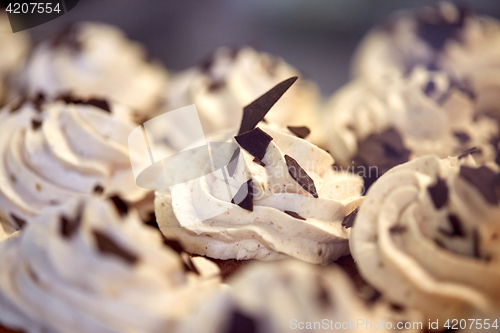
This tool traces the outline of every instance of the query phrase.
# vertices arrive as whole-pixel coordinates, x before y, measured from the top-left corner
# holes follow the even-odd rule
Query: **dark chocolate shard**
[[[285,155],[285,159],[289,173],[294,180],[305,190],[309,193],[315,198],[318,198],[318,196],[313,179],[308,175],[304,169],[300,166],[296,160],[289,156]]]
[[[93,192],[95,194],[100,195],[104,193],[104,187],[102,185],[98,184],[94,187]]]
[[[460,143],[461,144],[465,144],[469,142],[470,141],[470,137],[466,132],[460,131],[454,131],[453,134],[458,140]]]
[[[66,215],[60,215],[60,231],[61,235],[65,238],[70,239],[76,234],[80,227],[82,221],[84,205],[80,203],[77,208],[76,214],[74,218],[67,217]]]
[[[457,216],[453,214],[449,214],[448,217],[449,224],[450,224],[452,228],[452,229],[451,233],[448,229],[443,228],[439,228],[438,231],[444,235],[448,236],[449,237],[465,237],[465,234],[462,223],[458,216]]]
[[[243,184],[242,185],[236,194],[231,201],[231,203],[235,204],[246,210],[251,211],[253,211],[253,183],[252,178],[245,183]]]
[[[170,239],[163,236],[163,244],[168,247],[170,248],[179,254],[180,254],[183,252],[185,252],[183,247],[180,242],[174,239]]]
[[[111,109],[109,103],[104,99],[90,98],[83,103],[81,104],[91,105],[101,109],[107,112],[111,113]]]
[[[128,214],[128,205],[121,197],[117,195],[114,195],[109,198],[114,205],[117,211],[122,218]]]
[[[288,129],[299,138],[305,139],[310,133],[311,132],[309,128],[305,126],[297,126],[299,127],[293,126],[287,126]]]
[[[27,224],[27,221],[19,217],[13,213],[10,213],[10,216],[15,223],[18,229],[22,230]]]
[[[446,205],[448,201],[448,188],[445,180],[442,179],[438,177],[437,182],[433,185],[428,187],[427,189],[429,193],[434,205],[436,209],[439,209]]]
[[[257,326],[257,322],[251,317],[245,314],[238,309],[234,309],[232,314],[227,326],[227,329],[223,332],[228,333],[258,333]]]
[[[473,248],[473,256],[476,258],[481,258],[481,251],[480,247],[481,247],[480,243],[481,241],[479,233],[480,232],[476,229],[474,229],[472,234]]]
[[[473,147],[466,150],[458,156],[458,159],[461,159],[466,157],[471,154],[477,154],[482,152],[482,150],[478,148],[474,147]]]
[[[38,119],[32,119],[31,122],[31,126],[34,131],[36,131],[40,129],[42,125],[43,121]]]
[[[255,128],[256,125],[264,118],[267,113],[271,108],[283,95],[295,82],[299,78],[295,76],[283,81],[275,86],[270,90],[264,94],[247,106],[244,109],[242,120],[238,134],[241,134],[249,131]]]
[[[98,108],[106,112],[111,113],[111,109],[110,105],[107,100],[103,99],[95,98],[84,99],[77,97],[68,92],[62,94],[57,97],[57,100],[61,100],[67,104],[88,105],[90,105]]]
[[[405,233],[408,229],[406,226],[398,225],[393,225],[389,230],[390,233],[393,234],[401,234]]]
[[[266,166],[264,162],[256,157],[252,160],[252,161],[257,164],[263,167],[265,167]]]
[[[127,263],[132,265],[138,262],[139,259],[138,256],[127,249],[123,248],[105,233],[97,230],[93,230],[93,234],[96,241],[97,248],[101,253],[114,256],[121,259]]]
[[[350,228],[354,225],[355,219],[359,211],[359,207],[355,209],[351,212],[351,213],[344,217],[342,222],[341,224],[345,229]]]
[[[478,168],[473,168],[465,166],[461,166],[460,171],[460,176],[477,189],[488,203],[495,205],[498,205],[499,201],[495,187],[497,175],[494,171],[485,166],[482,166]]]
[[[291,211],[286,210],[283,212],[297,219],[302,220],[306,220],[305,218],[301,216],[298,213]]]
[[[227,168],[229,176],[231,177],[234,175],[237,165],[238,159],[240,152],[240,148],[238,147],[234,152],[228,164],[227,163]]]
[[[264,158],[267,148],[269,144],[273,138],[259,128],[258,127],[247,132],[240,134],[235,137],[236,142],[244,149],[252,155],[257,158],[261,160]]]

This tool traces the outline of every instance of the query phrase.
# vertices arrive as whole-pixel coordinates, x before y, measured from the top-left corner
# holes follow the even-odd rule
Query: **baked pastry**
[[[244,107],[278,83],[288,78],[299,74],[298,70],[294,68],[279,57],[257,51],[249,47],[238,49],[224,47],[217,50],[198,66],[188,69],[173,76],[165,98],[165,104],[160,113],[180,108],[192,104],[196,105],[201,124],[205,135],[239,126]],[[300,78],[285,96],[273,106],[273,111],[265,117],[269,122],[284,126],[305,126],[315,129],[309,136],[308,140],[316,144],[322,144],[324,136],[319,125],[319,115],[321,96],[319,89],[314,82]],[[158,142],[171,143],[179,139],[183,131],[188,131],[186,122],[181,121],[171,124],[157,124],[157,130],[153,130]],[[175,133],[176,138],[172,139],[170,133]]]
[[[452,158],[440,159],[432,154],[396,167],[377,180],[368,192],[352,227],[350,242],[351,252],[363,277],[386,297],[394,303],[416,309],[433,322],[437,319],[441,328],[446,324],[450,325],[453,319],[491,319],[491,325],[500,312],[500,287],[498,283],[500,276],[500,210],[498,193],[499,179],[498,164],[477,167],[471,157],[463,159]]]
[[[489,117],[477,115],[474,110],[475,104],[474,94],[461,83],[442,71],[430,71],[421,66],[416,66],[409,74],[405,75],[395,73],[380,79],[378,83],[362,78],[354,80],[335,94],[327,104],[324,125],[329,131],[328,149],[340,166],[358,168],[358,172],[365,178],[367,187],[378,177],[393,167],[420,156],[435,154],[443,158],[460,155],[465,151],[475,148],[473,157],[480,163],[494,160],[499,132],[497,124]]]
[[[348,253],[348,241],[349,231],[342,222],[362,201],[362,179],[354,175],[334,171],[331,167],[334,161],[330,154],[296,135],[303,133],[293,127],[286,129],[261,122],[271,107],[297,79],[292,78],[282,82],[245,108],[242,122],[239,131],[231,131],[213,141],[223,141],[232,149],[228,151],[229,162],[216,171],[171,186],[169,191],[156,191],[155,210],[159,226],[165,236],[179,240],[189,253],[220,259],[239,259],[275,260],[293,257],[312,263],[327,264]],[[211,161],[206,159],[203,153],[195,150],[186,159],[186,168],[197,169],[211,168]],[[181,178],[186,171],[181,165],[176,171]]]
[[[97,99],[84,100],[69,96],[62,96],[55,100],[46,100],[43,95],[38,95],[35,99],[9,104],[1,113],[4,118],[0,123],[0,219],[6,232],[11,232],[22,227],[34,217],[50,207],[59,205],[76,196],[96,194],[118,194],[126,201],[137,206],[145,207],[153,204],[153,192],[136,186],[132,173],[128,143],[128,135],[136,126],[132,120],[132,111],[125,106]]]
[[[256,332],[277,333],[303,331],[318,332],[329,330],[343,330],[353,332],[405,331],[410,332],[419,332],[418,327],[412,328],[420,317],[413,313],[397,313],[381,303],[369,306],[358,297],[351,282],[338,267],[320,267],[293,260],[286,260],[274,263],[253,263],[239,273],[229,282],[230,288],[212,298],[192,317],[182,323],[177,331],[181,333],[196,332],[217,333],[222,332]],[[397,329],[405,324],[412,329]]]
[[[36,46],[19,80],[18,94],[33,96],[40,92],[51,97],[70,92],[85,98],[95,97],[102,98],[121,103],[135,110],[135,118],[139,121],[147,117],[156,110],[161,100],[161,96],[168,82],[167,72],[163,66],[155,62],[147,62],[146,53],[142,46],[127,39],[123,32],[112,26],[100,23],[81,22],[64,30],[57,36]]]
[[[7,16],[5,13],[0,13],[0,108],[8,102],[8,92],[14,73],[21,68],[28,54],[30,47],[29,37],[24,32],[13,33]]]

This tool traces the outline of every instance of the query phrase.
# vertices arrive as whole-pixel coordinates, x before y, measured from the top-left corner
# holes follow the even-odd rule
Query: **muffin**
[[[186,317],[209,297],[219,289],[218,278],[199,275],[191,270],[185,270],[182,259],[173,249],[163,244],[160,234],[142,224],[137,213],[133,210],[124,211],[115,196],[107,200],[95,198],[73,201],[66,206],[54,208],[37,217],[37,222],[29,225],[17,236],[0,243],[0,254],[2,265],[0,277],[0,323],[8,328],[32,332],[159,332],[170,331],[178,321]]]
[[[143,47],[137,43],[129,41],[121,31],[109,25],[98,23],[83,22],[73,25],[62,31],[55,37],[38,45],[30,57],[24,70],[21,75],[17,89],[18,94],[31,96],[41,92],[48,96],[56,96],[60,94],[70,92],[85,98],[94,97],[104,98],[121,103],[133,109],[135,113],[135,118],[139,121],[147,117],[156,110],[161,100],[161,95],[167,84],[167,71],[158,63],[148,61]]]
[[[21,228],[49,207],[59,205],[70,199],[78,196],[118,194],[127,202],[143,210],[152,209],[153,199],[153,192],[139,187],[135,184],[130,164],[130,158],[135,156],[129,154],[128,135],[136,126],[132,120],[132,112],[129,108],[119,104],[97,99],[82,100],[67,95],[53,100],[46,100],[43,95],[38,95],[36,99],[20,101],[5,107],[0,113],[4,119],[0,123],[0,217],[3,228],[8,232]]]
[[[226,142],[227,147],[233,147],[227,154],[229,162],[219,169],[184,182],[180,182],[170,187],[170,191],[156,191],[155,210],[160,229],[166,237],[178,239],[188,252],[217,259],[231,259],[244,260],[253,259],[270,261],[293,257],[312,263],[325,265],[348,253],[349,230],[343,222],[361,204],[362,179],[354,175],[334,171],[331,167],[334,161],[330,154],[298,136],[300,131],[293,127],[288,129],[261,121],[272,106],[297,79],[292,78],[282,82],[245,108],[239,131],[230,131],[215,141]],[[194,150],[186,159],[186,168],[195,169],[211,168],[211,161],[206,159],[205,155]],[[186,173],[182,165],[177,170],[181,178]]]
[[[335,267],[325,268],[291,260],[287,260],[276,263],[252,263],[229,282],[230,288],[212,298],[192,317],[182,323],[176,332],[182,333],[195,332],[217,333],[222,332],[257,332],[276,333],[301,331],[316,332],[331,330],[357,332],[402,331],[415,332],[419,331],[415,324],[419,318],[415,313],[397,313],[381,303],[370,306],[357,296],[352,284],[342,271]],[[405,325],[411,329],[396,329]]]
[[[393,167],[418,157],[430,154],[435,154],[443,158],[459,155],[474,148],[473,156],[480,163],[494,160],[496,152],[499,133],[497,124],[488,117],[476,115],[474,108],[475,103],[474,94],[461,82],[456,80],[443,71],[432,71],[417,65],[408,75],[395,74],[386,77],[378,83],[363,78],[355,79],[335,94],[326,105],[324,126],[329,130],[328,148],[340,167],[357,168],[357,172],[365,178],[365,184],[368,188],[374,180]]]
[[[8,101],[8,95],[9,87],[13,78],[12,76],[19,70],[24,63],[29,51],[30,45],[29,37],[24,33],[21,32],[13,34],[8,18],[5,13],[0,13],[0,107],[4,106]]]
[[[196,67],[190,68],[173,76],[165,97],[165,104],[160,113],[165,112],[189,105],[195,104],[198,112],[203,130],[206,135],[238,126],[241,120],[243,107],[251,103],[256,97],[261,95],[278,83],[288,78],[299,74],[298,70],[294,68],[279,57],[258,51],[248,47],[237,49],[224,47],[217,50],[209,57]],[[323,144],[323,134],[320,130],[319,121],[319,108],[321,100],[320,91],[316,84],[301,77],[285,96],[273,107],[273,112],[266,116],[266,120],[284,126],[305,126],[315,129],[307,139],[316,144]],[[163,141],[169,143],[179,139],[172,140],[169,132],[174,131],[177,136],[183,135],[178,129],[186,130],[186,122],[178,121],[165,129],[164,124],[158,124],[157,130],[152,130],[159,142]]]
[[[498,165],[477,166],[471,157],[461,160],[454,158],[440,159],[435,155],[421,157],[392,169],[375,182],[368,192],[352,228],[350,242],[351,252],[363,277],[392,302],[421,311],[425,317],[425,322],[439,320],[439,329],[454,319],[491,319],[491,325],[500,312],[500,289],[498,284],[500,268],[500,233],[499,178]]]

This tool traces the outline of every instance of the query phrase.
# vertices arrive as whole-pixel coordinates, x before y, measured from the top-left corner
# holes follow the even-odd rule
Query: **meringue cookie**
[[[69,92],[85,97],[95,97],[106,98],[123,104],[133,109],[137,120],[148,117],[150,112],[154,112],[160,103],[162,94],[167,85],[168,79],[166,70],[158,63],[151,63],[146,60],[146,53],[142,46],[137,43],[129,41],[123,33],[115,27],[99,23],[84,22],[76,24],[51,40],[42,43],[34,50],[20,79],[20,90],[31,95],[41,92],[51,96]]]
[[[132,122],[130,109],[116,103],[110,104],[105,101],[91,100],[87,102],[67,100],[44,101],[42,95],[38,99],[6,107],[3,111],[5,118],[0,124],[0,213],[8,223],[7,228],[18,228],[49,207],[63,203],[73,197],[95,193],[100,194],[118,194],[131,203],[140,203],[152,192],[136,186],[132,173],[128,143],[128,134],[137,126]]]
[[[93,198],[83,201],[77,201],[60,208],[49,211],[37,218],[37,223],[30,224],[20,235],[0,243],[0,259],[2,266],[0,277],[0,322],[6,327],[34,332],[165,332],[196,308],[207,298],[217,291],[219,282],[214,279],[205,280],[196,274],[184,271],[181,257],[172,249],[162,244],[161,235],[153,229],[144,226],[134,210],[124,212],[114,198],[107,200]]]
[[[244,107],[252,102],[255,97],[262,94],[279,82],[290,77],[298,75],[298,71],[279,57],[256,51],[248,47],[238,49],[220,48],[208,59],[198,67],[188,69],[178,74],[173,77],[165,98],[166,103],[161,113],[189,105],[196,105],[205,135],[239,126]],[[308,140],[316,144],[322,144],[325,136],[320,130],[320,120],[319,116],[321,97],[319,89],[315,83],[300,78],[286,95],[273,107],[272,112],[265,118],[270,122],[285,126],[306,126],[313,129]],[[158,142],[164,141],[169,142],[174,141],[167,136],[171,132],[166,130],[162,124],[158,124],[157,130],[153,130]],[[185,122],[178,122],[171,127],[182,128],[186,126]]]
[[[379,307],[369,307],[357,296],[352,283],[340,269],[335,267],[322,268],[297,261],[288,260],[277,263],[253,263],[240,272],[230,283],[230,288],[212,298],[192,317],[182,323],[177,331],[178,333],[199,332],[215,333],[220,332],[236,332],[238,328],[246,327],[246,332],[280,333],[285,332],[319,332],[332,330],[343,330],[353,332],[405,331],[417,333],[418,329],[402,330],[394,329],[404,321],[397,321]]]
[[[188,252],[219,259],[240,259],[276,260],[290,257],[294,257],[308,262],[326,264],[348,253],[347,241],[350,231],[341,225],[343,219],[361,203],[362,179],[351,174],[336,172],[332,169],[333,157],[316,146],[294,135],[291,131],[260,123],[256,128],[241,135],[258,135],[248,139],[257,145],[263,143],[260,139],[268,140],[267,145],[260,146],[261,159],[251,154],[257,153],[245,144],[240,136],[233,138],[235,132],[229,132],[224,139],[214,141],[225,141],[237,148],[230,163],[221,169],[201,177],[172,186],[171,193],[156,191],[155,210],[160,228],[167,237],[179,239]],[[198,163],[208,163],[194,153],[189,160],[189,167],[198,167]]]
[[[477,167],[472,158],[460,159],[455,158],[441,159],[431,154],[396,167],[384,175],[370,188],[353,226],[350,241],[351,252],[363,277],[392,302],[420,310],[428,320],[438,320],[441,329],[448,319],[497,318],[500,310],[500,244],[498,238],[500,231],[500,209],[495,188],[498,183],[498,165]]]

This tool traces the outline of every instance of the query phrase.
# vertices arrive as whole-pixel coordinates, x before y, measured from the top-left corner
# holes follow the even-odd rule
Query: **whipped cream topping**
[[[0,13],[0,94],[0,106],[3,106],[7,101],[8,89],[13,74],[23,65],[28,53],[30,46],[29,37],[24,32],[13,33],[7,15],[4,13]]]
[[[429,71],[417,65],[407,77],[400,74],[387,76],[377,84],[363,79],[358,79],[353,81],[334,95],[326,106],[327,120],[323,123],[331,130],[328,147],[333,156],[340,165],[350,165],[357,155],[367,153],[362,151],[364,141],[374,141],[374,135],[379,135],[391,127],[398,132],[405,148],[409,151],[409,159],[429,154],[436,154],[442,158],[459,155],[468,149],[475,147],[479,152],[473,156],[480,161],[491,161],[495,158],[496,148],[489,142],[498,136],[498,126],[488,117],[475,117],[473,94],[462,83],[451,78],[443,71]],[[379,156],[380,161],[374,165],[383,165],[383,158]]]
[[[280,81],[299,74],[297,70],[280,58],[269,54],[259,52],[247,47],[238,50],[226,48],[218,49],[212,56],[197,67],[188,69],[174,76],[166,97],[166,103],[163,112],[194,104],[196,105],[203,129],[206,134],[229,129],[239,125],[244,107],[252,102],[256,96],[261,95]],[[315,83],[301,78],[296,83],[273,107],[272,111],[266,116],[266,120],[284,126],[307,126],[313,130],[307,139],[316,144],[323,143],[323,134],[320,130],[319,121],[320,92]],[[158,141],[175,141],[168,137],[169,130],[165,132],[164,125],[158,124],[158,129],[154,131]],[[171,126],[175,128],[187,126],[180,122]]]
[[[151,192],[137,186],[132,175],[128,145],[128,136],[135,126],[131,119],[131,110],[118,104],[94,100],[103,105],[77,104],[73,101],[45,101],[41,95],[35,100],[8,106],[2,111],[4,119],[0,124],[0,211],[9,228],[18,228],[49,207],[61,204],[75,196],[95,194],[118,194],[125,200],[131,203],[137,203],[144,199]]]
[[[220,259],[241,259],[275,260],[294,257],[308,262],[326,264],[348,253],[347,242],[349,231],[341,225],[343,219],[361,203],[362,179],[349,173],[336,172],[332,169],[333,159],[327,152],[293,134],[289,130],[267,125],[261,122],[257,128],[246,134],[256,136],[249,139],[251,143],[259,146],[258,151],[248,146],[241,136],[234,138],[235,132],[228,133],[223,140],[237,147],[231,163],[227,166],[199,178],[181,183],[171,187],[171,193],[156,191],[155,210],[160,228],[166,236],[179,239],[188,252]],[[211,164],[194,154],[189,160],[189,167],[202,163]],[[264,155],[259,158],[251,154]],[[181,176],[184,171],[178,170]]]
[[[2,266],[0,277],[0,322],[6,327],[33,332],[164,332],[172,328],[175,323],[186,316],[217,290],[219,282],[215,279],[205,279],[184,269],[181,257],[170,247],[163,245],[161,236],[156,230],[144,226],[134,210],[123,212],[113,200],[92,199],[77,200],[64,207],[52,210],[37,218],[37,223],[30,224],[21,234],[0,243],[0,259]]]
[[[411,307],[423,312],[426,317],[433,320],[438,319],[441,326],[449,319],[496,318],[500,310],[500,288],[498,283],[500,276],[500,208],[497,195],[498,179],[498,165],[477,167],[472,158],[458,160],[457,158],[440,159],[432,154],[394,168],[383,176],[370,188],[355,220],[350,239],[351,252],[363,277],[389,299],[398,304]]]
[[[302,331],[319,332],[325,330],[344,330],[352,332],[371,332],[400,331],[395,328],[404,321],[395,320],[388,311],[382,310],[380,306],[369,307],[357,296],[351,281],[338,267],[319,267],[296,261],[288,260],[276,263],[253,263],[238,274],[230,283],[231,288],[211,299],[194,316],[183,322],[177,333],[200,332],[214,333],[237,332],[239,328],[245,327],[246,332],[258,332],[277,333]],[[359,326],[350,324],[359,320],[364,320]],[[373,327],[375,322],[378,322],[378,330]],[[372,325],[365,325],[368,321]],[[411,332],[416,330],[405,330]]]
[[[167,71],[158,63],[151,63],[146,60],[146,53],[142,46],[127,39],[123,32],[107,24],[83,22],[79,23],[64,31],[58,36],[39,45],[33,52],[22,75],[20,89],[30,94],[42,92],[50,96],[68,92],[74,93],[84,97],[103,97],[123,104],[135,110],[137,119],[142,119],[159,106],[162,94],[167,84]]]

